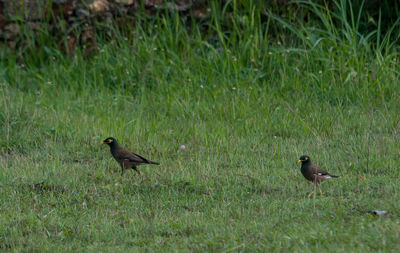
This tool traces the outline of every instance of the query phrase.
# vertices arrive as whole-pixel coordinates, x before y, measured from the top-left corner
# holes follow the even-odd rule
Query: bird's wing
[[[137,154],[133,153],[128,150],[121,148],[117,153],[118,159],[125,160],[136,163],[149,163],[149,160]]]
[[[314,175],[322,176],[329,175],[329,173],[324,170],[313,164],[312,166],[311,164],[311,171],[312,171]]]

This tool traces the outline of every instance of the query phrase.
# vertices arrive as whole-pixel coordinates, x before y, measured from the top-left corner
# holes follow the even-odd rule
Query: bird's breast
[[[302,174],[307,180],[314,181],[314,175],[310,169],[310,168],[306,166],[302,166],[301,168],[301,172]]]

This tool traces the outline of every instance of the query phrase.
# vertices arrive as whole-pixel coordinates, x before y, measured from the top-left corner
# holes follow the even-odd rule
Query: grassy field
[[[348,40],[344,30],[333,40],[328,33],[320,34],[312,30],[297,30],[287,39],[270,38],[259,26],[257,19],[249,15],[249,24],[227,36],[215,24],[216,38],[201,38],[199,30],[189,34],[179,20],[160,19],[146,32],[139,27],[128,37],[109,43],[100,43],[100,50],[94,58],[86,60],[78,54],[72,60],[50,51],[48,60],[39,65],[26,61],[23,65],[9,56],[3,56],[0,65],[0,188],[0,249],[15,251],[158,251],[165,252],[200,251],[357,252],[395,252],[399,250],[400,224],[399,219],[400,107],[399,66],[398,51],[388,40],[381,46],[356,34],[352,40]],[[109,135],[117,138],[121,145],[162,164],[158,166],[142,166],[141,171],[150,181],[146,182],[129,170],[119,182],[119,166],[112,158],[107,147],[98,144]],[[341,177],[323,183],[324,196],[318,195],[310,199],[305,198],[313,186],[302,177],[297,159],[307,153],[315,164]],[[390,211],[386,218],[376,218],[367,213],[374,208]]]

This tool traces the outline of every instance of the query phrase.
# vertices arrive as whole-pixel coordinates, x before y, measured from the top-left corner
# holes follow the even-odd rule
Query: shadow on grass
[[[67,187],[65,186],[49,184],[48,182],[44,181],[43,182],[32,184],[22,184],[18,185],[18,188],[23,191],[25,192],[29,192],[44,193],[49,193],[49,192],[61,194],[65,193],[67,191]]]
[[[282,189],[274,188],[269,187],[271,186],[263,185],[250,185],[252,186],[248,186],[246,190],[251,193],[253,194],[262,195],[279,194],[279,195],[284,194],[284,190],[283,192]]]
[[[187,181],[181,181],[173,182],[164,180],[164,182],[148,183],[129,185],[123,188],[125,193],[144,194],[152,194],[166,192],[170,192],[182,194],[210,195],[209,191],[205,185],[197,185],[191,182]]]
[[[191,226],[187,226],[181,229],[173,229],[169,230],[165,229],[163,231],[159,231],[156,233],[163,237],[169,238],[174,237],[187,237],[195,235],[204,233],[204,229],[197,227]]]

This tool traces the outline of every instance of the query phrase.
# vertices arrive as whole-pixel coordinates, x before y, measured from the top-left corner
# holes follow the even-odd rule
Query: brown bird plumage
[[[140,171],[137,168],[138,165],[147,164],[151,164],[160,165],[158,164],[160,163],[151,161],[141,156],[121,147],[118,143],[115,138],[111,137],[109,137],[101,142],[101,144],[105,144],[109,145],[110,149],[112,155],[115,159],[120,165],[122,169],[121,173],[121,177],[123,175],[125,170],[132,169],[134,169],[140,175],[141,175]]]
[[[298,161],[299,163],[301,162],[302,163],[301,168],[301,172],[306,179],[314,183],[313,190],[308,196],[309,197],[314,193],[316,186],[318,186],[320,193],[323,194],[319,184],[325,180],[331,178],[335,178],[339,177],[331,174],[330,174],[324,170],[313,164],[312,164],[310,159],[308,155],[302,155]]]

